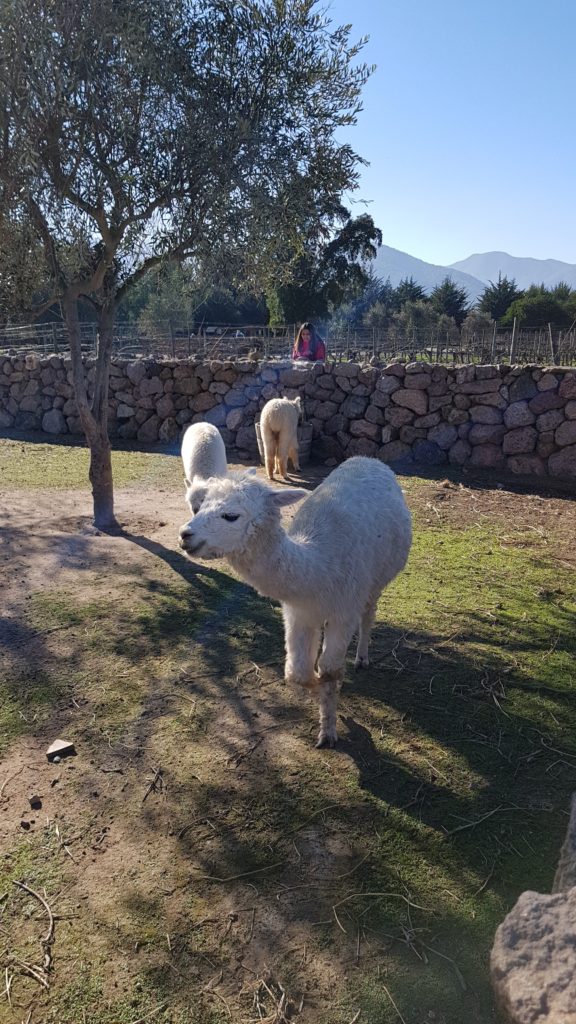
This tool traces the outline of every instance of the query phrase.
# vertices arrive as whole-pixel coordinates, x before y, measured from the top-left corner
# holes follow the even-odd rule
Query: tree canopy
[[[314,244],[311,238],[306,244],[298,246],[299,255],[293,263],[293,281],[268,289],[267,298],[272,322],[295,322],[307,319],[325,319],[331,310],[338,307],[346,298],[350,299],[360,294],[369,282],[369,276],[363,265],[374,258],[381,241],[381,233],[369,215],[350,218],[344,209],[341,214],[342,226],[329,240]]]
[[[142,275],[166,259],[192,257],[198,265],[222,266],[243,281],[290,276],[290,266],[282,258],[283,245],[295,246],[302,233],[327,237],[340,216],[342,194],[357,187],[359,157],[335,136],[338,128],[355,122],[361,90],[371,69],[356,62],[362,43],[350,44],[348,27],[336,28],[306,0],[88,0],[7,0],[0,9],[0,215],[41,246],[52,296],[62,302],[69,331],[77,405],[94,459],[97,447],[105,463],[108,446],[106,427],[107,385],[113,315],[119,302]],[[100,338],[94,395],[90,398],[83,370],[77,325],[79,297],[87,296],[98,307]],[[111,520],[111,474],[108,455],[107,510],[101,518]],[[96,469],[90,473],[96,500]]]
[[[493,320],[500,320],[514,301],[520,298],[523,293],[517,286],[515,280],[511,280],[499,273],[497,283],[489,282],[478,301],[478,308],[481,313],[488,314]]]
[[[465,319],[469,308],[468,296],[464,288],[460,287],[447,275],[440,285],[436,286],[431,293],[430,302],[438,314],[443,314],[453,319],[459,328]]]

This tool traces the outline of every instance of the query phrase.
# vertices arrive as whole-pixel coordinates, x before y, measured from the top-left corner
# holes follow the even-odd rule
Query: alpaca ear
[[[269,494],[269,500],[274,507],[279,508],[285,507],[296,503],[309,496],[309,492],[301,488],[285,488],[281,490],[271,490]]]

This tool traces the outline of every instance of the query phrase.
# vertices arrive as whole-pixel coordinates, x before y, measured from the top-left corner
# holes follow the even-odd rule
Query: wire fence
[[[328,358],[337,361],[374,361],[387,363],[398,360],[446,363],[507,363],[576,366],[576,329],[558,330],[551,326],[508,330],[495,328],[480,332],[440,332],[436,330],[394,327],[386,328],[329,327],[324,330]],[[215,324],[201,327],[168,321],[160,321],[145,328],[138,324],[116,323],[113,336],[113,354],[118,357],[155,359],[164,358],[178,359],[195,358],[203,360],[245,358],[290,359],[296,330],[295,324],[276,326]],[[67,328],[61,323],[37,323],[0,328],[0,354],[24,354],[32,352],[42,355],[68,352]],[[86,355],[96,354],[98,340],[97,323],[82,323],[81,328],[81,345]]]

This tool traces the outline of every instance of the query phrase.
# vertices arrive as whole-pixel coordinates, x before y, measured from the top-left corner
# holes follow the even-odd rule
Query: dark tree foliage
[[[511,304],[523,294],[522,290],[518,288],[515,281],[499,274],[496,284],[490,281],[478,301],[478,307],[479,311],[488,315],[495,320],[500,320],[505,314]]]
[[[501,321],[502,327],[512,327],[514,319],[523,327],[544,327],[550,324],[557,328],[569,326],[574,318],[572,310],[567,303],[558,301],[550,292],[530,295],[526,294],[512,303]]]
[[[439,314],[453,318],[459,328],[460,328],[469,311],[469,303],[468,296],[465,290],[454,283],[450,277],[446,276],[440,285],[436,286],[431,293],[430,301],[434,310]]]
[[[381,233],[369,215],[362,215],[356,218],[349,218],[344,211],[342,228],[328,242],[314,246],[311,241],[300,254],[294,265],[294,281],[268,292],[268,303],[272,321],[291,323],[308,319],[325,319],[332,309],[339,307],[344,300],[359,296],[369,281],[368,273],[364,268],[365,264],[374,258],[381,241]]]
[[[401,280],[394,290],[392,302],[395,311],[401,311],[406,302],[414,302],[425,301],[427,297],[424,288],[417,283],[412,276],[409,278],[405,278]]]

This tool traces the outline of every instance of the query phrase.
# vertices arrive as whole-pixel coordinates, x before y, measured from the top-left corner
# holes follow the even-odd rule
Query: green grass
[[[0,477],[4,488],[25,489],[47,488],[56,490],[88,489],[89,451],[82,445],[53,444],[3,439],[0,445]],[[163,453],[149,453],[138,451],[116,450],[112,452],[113,479],[117,487],[127,487],[142,484],[157,486],[170,483],[181,488],[181,464],[179,458],[167,456]]]
[[[115,577],[96,566],[92,586],[82,597],[54,580],[23,602],[22,635],[46,634],[44,655],[33,668],[24,659],[0,676],[0,732],[8,755],[29,734],[80,722],[81,756],[69,779],[64,811],[67,833],[89,827],[90,843],[73,847],[74,856],[91,858],[97,837],[88,795],[98,787],[98,822],[109,822],[115,843],[101,863],[103,905],[71,902],[78,920],[58,930],[59,973],[41,1019],[60,1024],[121,1024],[143,1017],[165,1002],[167,1010],[150,1019],[180,1024],[215,1024],[258,1017],[250,997],[263,963],[296,1001],[305,990],[302,1024],[348,1024],[358,1010],[369,1024],[422,1024],[495,1024],[487,961],[497,926],[523,889],[550,890],[576,779],[576,595],[572,573],[552,556],[563,528],[561,517],[542,535],[508,516],[429,513],[435,484],[413,478],[404,483],[415,514],[415,540],[408,568],[380,600],[369,670],[348,676],[340,699],[341,743],[336,751],[314,751],[314,710],[281,685],[282,631],[278,609],[217,567],[195,573],[174,554]],[[8,848],[6,886],[17,876],[54,895],[77,871],[54,842],[53,831],[20,838]],[[166,788],[142,801],[153,767],[162,766]],[[223,971],[216,990],[228,1000],[233,1016],[205,987]],[[99,774],[102,763],[122,764],[122,777]],[[64,966],[78,957],[73,978]],[[0,780],[11,773],[7,757]]]

